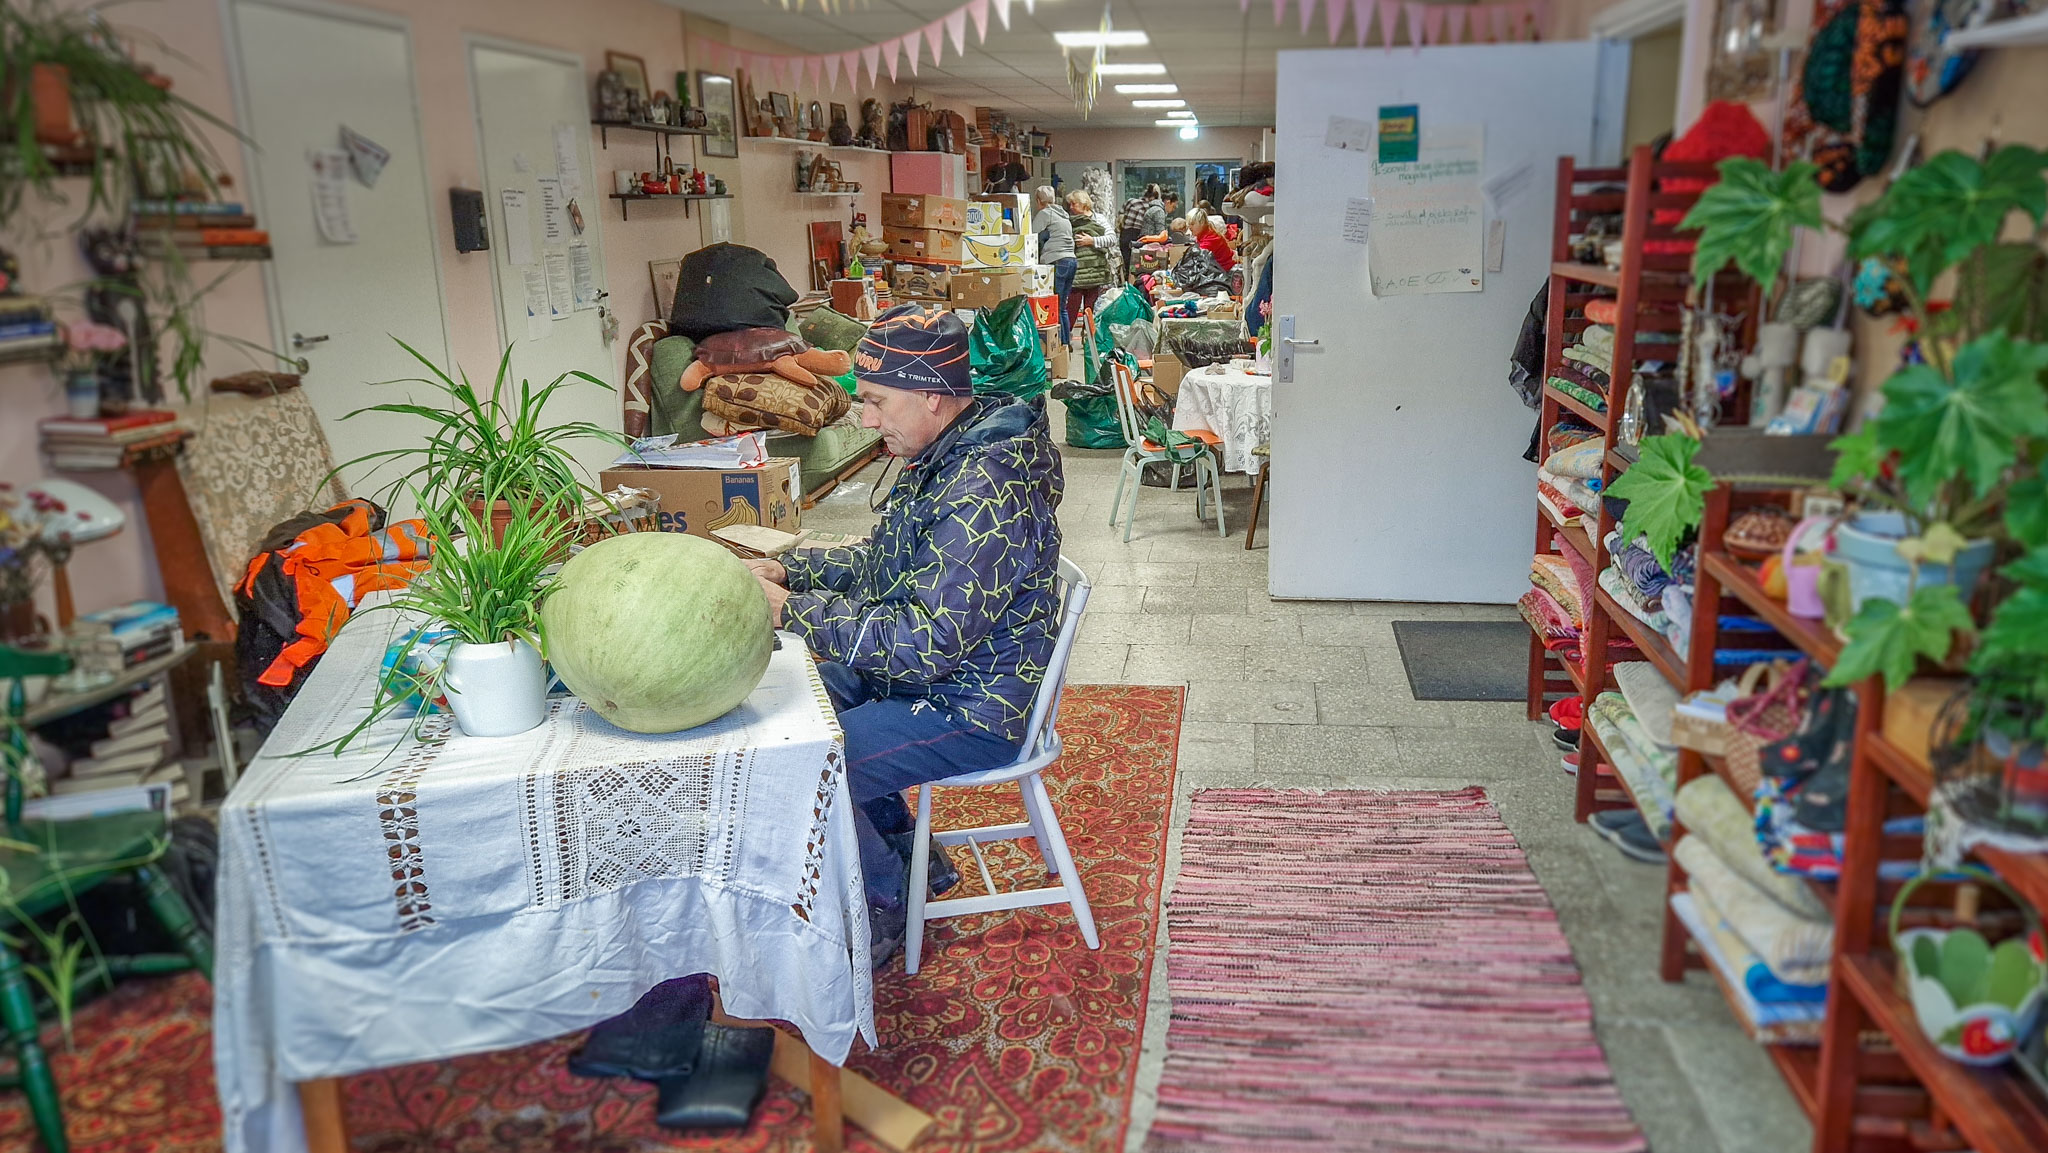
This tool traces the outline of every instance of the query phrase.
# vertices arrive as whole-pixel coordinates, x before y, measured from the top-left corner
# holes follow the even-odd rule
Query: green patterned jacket
[[[784,555],[791,597],[784,612],[785,627],[803,637],[816,654],[856,670],[877,695],[930,698],[984,731],[1021,743],[1032,699],[1054,646],[1060,608],[1054,587],[1061,536],[1055,513],[1064,488],[1060,459],[1048,435],[1044,413],[1033,403],[982,395],[923,453],[906,464],[877,529],[865,545]]]

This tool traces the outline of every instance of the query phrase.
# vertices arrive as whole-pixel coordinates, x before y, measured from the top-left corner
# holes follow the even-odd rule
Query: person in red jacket
[[[1188,232],[1193,236],[1196,245],[1209,253],[1226,273],[1235,267],[1236,259],[1233,246],[1212,217],[1199,207],[1189,213],[1187,219]]]

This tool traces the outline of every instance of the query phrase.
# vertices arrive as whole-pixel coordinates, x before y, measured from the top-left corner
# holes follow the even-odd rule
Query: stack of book
[[[149,600],[139,600],[120,607],[83,614],[72,622],[70,647],[80,670],[115,675],[162,656],[170,655],[182,642],[182,630],[176,608]]]
[[[62,341],[47,301],[42,297],[26,295],[0,296],[0,360],[17,358],[32,354],[45,355],[61,346]]]
[[[139,237],[159,255],[172,248],[186,261],[225,259],[268,259],[272,256],[269,232],[256,227],[256,221],[239,202],[136,201],[134,227]]]
[[[109,721],[107,736],[92,742],[88,755],[71,760],[67,773],[49,783],[52,796],[62,796],[169,782],[174,802],[190,792],[182,778],[182,767],[169,757],[172,739],[165,681],[159,677],[128,699],[126,715]]]
[[[53,417],[40,421],[41,445],[56,470],[88,471],[120,468],[146,450],[176,446],[190,435],[190,430],[180,423],[173,411],[139,409],[117,416],[93,418]]]

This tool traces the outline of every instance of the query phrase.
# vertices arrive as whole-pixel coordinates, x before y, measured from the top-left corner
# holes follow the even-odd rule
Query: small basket
[[[1977,1067],[1994,1067],[2011,1059],[2023,1041],[2037,1028],[2045,991],[2041,920],[2035,911],[2011,888],[1985,868],[1964,866],[1944,872],[1923,872],[1904,884],[1895,898],[1889,920],[1889,931],[1896,959],[1895,977],[1923,1034],[1944,1055],[1960,1063]],[[1945,954],[1949,936],[1971,930],[1916,929],[1900,932],[1901,919],[1911,894],[1927,881],[1953,881],[1960,875],[1998,890],[2025,914],[2027,930],[2019,940],[2032,962],[2033,985],[2016,1007],[1990,1001],[1959,1005],[1938,975],[1921,971],[1919,946],[1931,941],[1938,954]]]
[[[1675,711],[1672,724],[1672,740],[1677,746],[1713,756],[1726,756],[1733,729],[1725,720],[1714,720]]]

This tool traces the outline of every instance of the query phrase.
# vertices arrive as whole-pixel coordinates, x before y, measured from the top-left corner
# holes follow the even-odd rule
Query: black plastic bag
[[[742,245],[722,243],[695,250],[682,259],[670,321],[670,332],[697,341],[718,333],[758,327],[785,328],[791,306],[799,297],[766,253]]]

